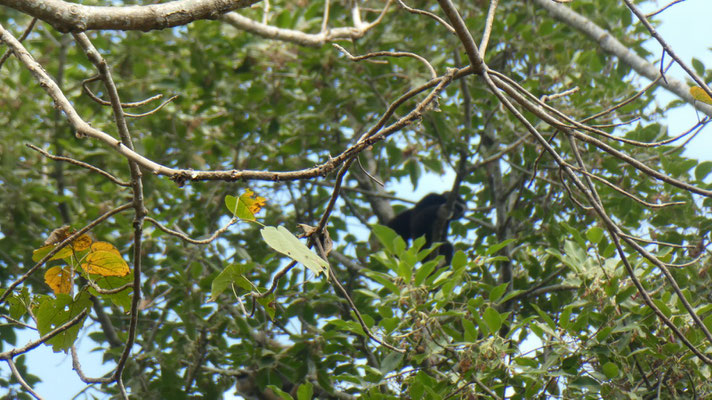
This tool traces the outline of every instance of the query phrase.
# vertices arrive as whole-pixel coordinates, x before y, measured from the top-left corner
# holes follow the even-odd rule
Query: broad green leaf
[[[464,317],[461,322],[463,326],[464,332],[464,340],[467,342],[475,342],[477,339],[477,331],[474,323],[470,320]]]
[[[486,323],[489,330],[492,335],[497,334],[502,324],[502,320],[501,316],[497,311],[490,307],[488,307],[483,314],[483,318]]]
[[[131,305],[131,301],[133,289],[129,287],[123,290],[113,294],[99,294],[93,287],[89,287],[89,292],[96,297],[108,299],[116,306],[120,307],[127,313],[129,312]],[[124,276],[95,276],[91,277],[96,285],[103,289],[110,290],[125,286],[125,285],[133,282],[133,273],[130,273]]]
[[[395,254],[394,241],[396,237],[400,237],[396,232],[389,227],[377,224],[371,226],[372,231],[381,244],[391,253],[389,254]]]
[[[83,291],[74,300],[68,294],[58,294],[56,300],[46,296],[41,302],[35,313],[38,321],[37,327],[40,337],[61,326],[92,305],[88,291]],[[73,344],[77,337],[80,328],[83,324],[83,320],[73,326],[55,336],[46,343],[52,345],[55,352],[68,349]]]
[[[509,244],[515,242],[515,239],[508,239],[502,242],[489,246],[485,252],[485,255],[492,255],[496,253]]]
[[[290,394],[286,392],[274,385],[267,385],[267,387],[266,388],[272,391],[283,400],[294,400],[294,399]]]
[[[283,226],[276,227],[270,226],[266,226],[260,231],[263,238],[267,244],[275,250],[291,258],[296,261],[301,263],[312,271],[317,275],[323,272],[328,275],[328,263],[322,259],[305,245]]]
[[[312,400],[313,396],[313,386],[310,382],[306,382],[302,384],[301,384],[297,390],[297,400]]]
[[[600,242],[603,237],[603,231],[604,230],[599,227],[596,226],[592,227],[586,232],[586,236],[588,240],[592,243],[597,244]]]
[[[497,286],[492,289],[489,294],[489,300],[492,302],[496,302],[503,296],[506,291],[509,285],[509,283],[504,283],[502,284]]]
[[[209,301],[215,301],[220,294],[226,289],[230,287],[234,284],[242,289],[246,291],[252,290],[252,285],[248,279],[243,275],[252,268],[252,264],[230,264],[215,278],[213,280],[211,286],[211,293]]]
[[[698,75],[703,76],[705,72],[705,68],[703,62],[697,58],[693,57],[691,61],[691,63],[695,71]]]
[[[603,372],[606,376],[607,378],[611,379],[616,378],[619,374],[620,371],[618,366],[614,363],[609,361],[605,363],[602,367]]]
[[[706,178],[709,173],[712,172],[712,161],[702,161],[695,169],[695,177],[696,179],[701,181]]]

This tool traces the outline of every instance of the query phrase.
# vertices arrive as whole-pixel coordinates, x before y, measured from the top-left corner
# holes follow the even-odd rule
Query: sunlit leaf
[[[89,235],[85,234],[79,237],[72,242],[72,248],[77,252],[86,250],[87,249],[91,246],[92,242],[93,241]]]
[[[70,267],[66,266],[64,267],[54,266],[46,271],[44,277],[45,281],[56,294],[69,294],[71,290],[72,278],[72,271]]]
[[[37,263],[57,246],[53,244],[51,245],[47,245],[33,251],[32,260]],[[54,260],[63,259],[69,257],[73,254],[72,248],[69,246],[65,246],[49,259]]]
[[[697,86],[694,86],[690,88],[690,94],[697,100],[707,104],[711,104],[712,106],[712,99],[702,88]]]
[[[225,196],[225,204],[229,211],[236,217],[245,220],[255,220],[255,214],[261,210],[266,203],[266,199],[255,195],[250,189],[246,189],[245,193],[237,197],[229,195]]]
[[[91,246],[91,247],[92,252],[101,251],[107,251],[112,252],[118,255],[120,255],[120,253],[116,247],[112,244],[107,242],[99,241],[98,242],[94,242]]]
[[[109,250],[104,250],[94,251],[94,245],[92,245],[92,251],[86,257],[81,266],[88,274],[96,274],[104,276],[126,276],[130,271],[128,265],[117,251]]]
[[[266,226],[260,231],[263,238],[267,244],[275,250],[299,262],[317,274],[328,271],[328,263],[312,251],[283,226],[276,227],[270,226]]]

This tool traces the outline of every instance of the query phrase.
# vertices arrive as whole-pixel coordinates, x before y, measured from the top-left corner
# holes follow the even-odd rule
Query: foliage
[[[631,67],[531,1],[499,2],[485,59],[492,77],[571,118],[516,103],[515,107],[546,140],[542,142],[503,103],[481,73],[456,69],[470,65],[461,40],[438,21],[392,2],[383,19],[359,36],[337,37],[314,47],[237,30],[226,19],[195,21],[182,26],[149,32],[100,30],[85,33],[107,63],[126,113],[151,113],[125,119],[135,152],[179,174],[141,169],[101,139],[81,136],[19,57],[10,57],[0,68],[1,183],[0,192],[0,318],[0,359],[13,363],[30,386],[37,384],[32,365],[25,365],[17,333],[29,325],[56,351],[69,351],[80,331],[87,332],[116,374],[100,378],[87,394],[148,399],[220,398],[230,392],[248,398],[414,398],[648,398],[655,395],[704,398],[712,394],[710,359],[712,320],[709,244],[712,163],[688,159],[659,120],[668,110],[655,106],[652,90],[641,92]],[[55,80],[76,111],[93,128],[125,141],[115,110],[92,99],[88,92],[109,102],[112,88],[77,34],[63,34],[41,19],[22,44]],[[379,178],[399,198],[412,198],[409,186],[444,191],[456,186],[469,207],[466,218],[451,223],[451,239],[457,250],[450,267],[443,268],[420,239],[407,243],[384,225],[392,211],[389,194],[373,182]],[[290,32],[321,32],[325,5],[330,3],[328,28],[358,27],[348,2],[296,1],[235,10],[244,16]],[[623,42],[630,50],[654,60],[641,45],[650,35],[621,1],[577,0],[567,5]],[[487,1],[458,1],[457,10],[478,42],[486,26]],[[18,38],[31,16],[3,5],[0,24]],[[359,2],[362,20],[375,22],[385,2],[372,0]],[[16,374],[2,370],[0,384],[13,394],[23,392]],[[157,101],[140,104],[137,112],[126,106],[157,94],[179,96],[156,110]],[[436,3],[417,0],[407,4],[446,18]],[[413,53],[426,60],[392,53],[357,62],[350,58],[379,51]],[[709,102],[704,89],[695,85],[690,92],[699,102]],[[389,106],[410,92],[383,122]],[[91,169],[54,156],[68,157],[95,167]],[[692,64],[704,77],[704,68],[698,60]],[[266,173],[239,179],[237,173]],[[296,239],[300,223],[306,240]],[[557,115],[556,124],[541,115]]]

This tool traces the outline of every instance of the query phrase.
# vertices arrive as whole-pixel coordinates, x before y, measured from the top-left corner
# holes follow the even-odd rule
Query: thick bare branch
[[[363,37],[366,32],[378,24],[382,19],[388,8],[389,1],[384,8],[380,16],[374,21],[370,23],[357,23],[352,27],[343,27],[328,29],[315,34],[306,33],[298,30],[279,28],[260,22],[255,21],[236,13],[230,13],[222,16],[221,19],[236,28],[240,30],[246,31],[265,38],[293,43],[298,45],[312,47],[320,47],[335,40],[356,39]]]
[[[147,31],[184,25],[197,20],[218,18],[222,14],[238,9],[248,7],[260,0],[180,0],[163,3],[138,6],[89,6],[58,0],[0,0],[0,5],[8,6],[49,23],[60,32],[81,32],[89,30],[134,30]]]

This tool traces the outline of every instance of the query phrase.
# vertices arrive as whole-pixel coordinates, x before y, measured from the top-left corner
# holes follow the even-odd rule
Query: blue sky
[[[656,28],[687,64],[694,57],[700,59],[708,68],[712,68],[712,53],[708,50],[712,43],[712,26],[709,22],[709,18],[712,14],[712,0],[688,0],[672,7],[663,14],[662,23]],[[39,394],[52,399],[70,399],[85,387],[71,367],[71,358],[63,353],[53,353],[50,347],[41,346],[28,354],[26,362],[32,372],[42,378],[43,382],[35,387]],[[92,353],[94,343],[87,337],[80,337],[78,344],[83,369],[86,374],[95,377],[111,370],[112,365],[102,365],[102,352]],[[408,181],[394,188],[400,196],[416,200],[429,192],[446,190],[452,181],[452,177],[438,177],[429,183],[422,182],[415,192]],[[668,125],[670,134],[679,133],[689,128],[698,118],[693,107],[686,105],[671,112],[667,119],[660,122]],[[686,155],[703,160],[712,160],[712,128],[707,127],[688,147]],[[655,92],[659,102],[663,105],[676,98],[660,89]],[[25,330],[19,341],[19,345],[36,338],[36,333]],[[686,79],[681,69],[675,65],[668,74],[680,79]],[[651,40],[647,47],[659,56],[661,47]],[[1,374],[6,376],[9,371],[6,363],[0,363]],[[647,6],[644,10],[649,11],[659,6]],[[660,4],[667,4],[670,0],[665,0]]]

